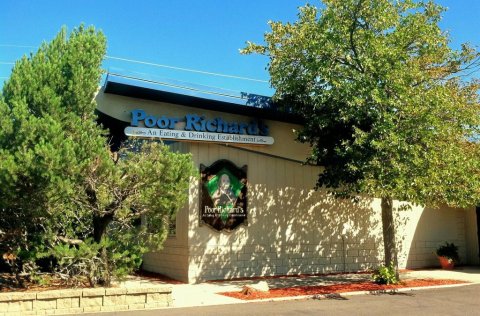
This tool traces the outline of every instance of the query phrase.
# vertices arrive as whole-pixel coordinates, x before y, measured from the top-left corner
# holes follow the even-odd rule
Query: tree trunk
[[[98,244],[101,240],[106,231],[106,229],[108,225],[113,219],[113,214],[107,214],[103,216],[94,216],[93,221],[94,230],[93,234],[94,240]]]
[[[102,216],[94,216],[93,221],[93,225],[94,229],[93,234],[94,240],[96,243],[100,243],[104,235],[105,235],[108,224],[113,220],[113,213],[108,213]],[[103,272],[98,275],[97,283],[106,286],[110,286],[111,279],[110,274],[107,251],[105,247],[102,247],[99,251],[99,255],[102,261],[103,268]]]
[[[103,276],[103,284],[101,285],[109,287],[111,284],[111,273],[108,258],[107,252],[106,248],[103,248],[101,253],[102,261],[103,259],[103,264],[104,272],[102,278]]]
[[[399,279],[397,252],[395,236],[395,227],[393,215],[393,199],[390,197],[383,197],[381,200],[382,217],[383,239],[384,243],[384,247],[385,265],[387,266],[394,265],[397,279]]]

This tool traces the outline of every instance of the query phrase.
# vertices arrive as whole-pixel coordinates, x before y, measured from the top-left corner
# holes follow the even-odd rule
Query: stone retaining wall
[[[54,290],[35,292],[18,292],[0,293],[0,316],[26,315],[67,314],[72,314],[86,312],[92,312],[152,309],[163,307],[167,307],[172,305],[172,289],[168,286],[151,286],[147,287],[115,288],[99,288],[77,289]]]

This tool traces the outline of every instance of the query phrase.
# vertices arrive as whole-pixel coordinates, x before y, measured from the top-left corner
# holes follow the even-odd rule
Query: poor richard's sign
[[[249,122],[244,122],[228,121],[220,117],[210,118],[195,114],[188,114],[183,117],[156,116],[148,114],[140,109],[131,111],[131,119],[130,126],[125,128],[125,134],[129,136],[147,138],[156,138],[169,140],[190,141],[198,141],[224,143],[231,143],[255,145],[273,145],[274,139],[269,136],[269,128],[262,121],[252,120]]]
[[[247,165],[239,168],[231,162],[227,160],[219,160],[208,167],[203,165],[200,166],[201,177],[200,224],[205,224],[218,231],[224,230],[229,231],[233,230],[241,224],[247,224],[248,213],[247,212]]]

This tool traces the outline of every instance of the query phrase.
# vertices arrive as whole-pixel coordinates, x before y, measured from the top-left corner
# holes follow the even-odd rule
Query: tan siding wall
[[[165,243],[162,251],[154,253],[148,253],[144,255],[142,268],[147,271],[157,272],[168,276],[179,281],[188,282],[188,247],[184,246],[177,246],[173,237],[169,237]]]
[[[447,241],[455,243],[459,248],[459,253],[463,264],[472,264],[476,263],[471,257],[467,256],[468,252],[474,252],[479,253],[475,236],[467,236],[467,220],[475,210],[471,209],[457,209],[445,207],[437,209],[416,207],[410,210],[399,212],[398,235],[400,251],[400,262],[403,267],[413,268],[430,267],[438,266],[438,261],[435,255],[436,248]]]
[[[197,166],[201,163],[209,165],[219,159],[228,159],[240,167],[244,164],[248,164],[248,209],[249,215],[248,226],[242,226],[230,233],[219,233],[205,226],[199,226],[198,217],[198,183],[194,183],[191,189],[189,248],[190,252],[189,279],[193,282],[205,279],[215,279],[227,277],[244,277],[262,275],[310,273],[319,273],[348,270],[355,271],[378,264],[379,235],[375,234],[379,224],[371,205],[373,201],[365,200],[362,204],[355,206],[349,203],[336,201],[324,193],[313,191],[319,169],[315,167],[305,166],[300,163],[211,144],[191,144],[190,149],[194,156]],[[341,233],[344,222],[351,222],[355,229],[342,239]]]
[[[285,274],[312,273],[322,273],[340,271],[357,271],[375,267],[382,262],[383,254],[380,208],[380,200],[363,198],[359,204],[336,200],[324,192],[317,192],[313,190],[319,169],[283,159],[261,155],[219,145],[193,143],[189,145],[197,166],[201,163],[209,165],[219,159],[227,159],[239,166],[248,165],[248,207],[249,215],[248,226],[242,226],[230,233],[220,233],[199,224],[198,215],[199,206],[198,181],[193,181],[190,189],[189,238],[189,282],[197,282],[203,280]],[[412,206],[410,210],[396,211],[397,236],[400,246],[399,260],[401,268],[414,268],[438,265],[434,253],[437,246],[447,241],[456,243],[460,248],[460,254],[463,262],[467,262],[466,217],[469,213],[464,210],[443,208],[439,210],[427,209]],[[351,229],[343,236],[344,223],[348,223]]]
[[[192,153],[197,167],[201,164],[209,165],[219,159],[227,159],[239,166],[248,165],[248,226],[242,226],[230,233],[219,233],[199,223],[199,179],[191,179],[188,205],[177,214],[177,236],[168,239],[162,252],[146,255],[144,266],[147,270],[160,272],[183,281],[196,282],[201,280],[305,273],[322,273],[342,271],[357,271],[375,267],[382,262],[383,252],[380,209],[380,200],[363,198],[359,204],[336,200],[324,192],[317,192],[313,190],[319,169],[283,159],[258,154],[220,145],[200,143],[179,143],[173,148]],[[462,262],[470,263],[477,253],[475,229],[467,229],[474,219],[474,210],[463,210],[446,208],[432,209],[412,206],[409,210],[396,211],[397,237],[399,248],[400,268],[414,268],[438,266],[435,249],[446,241],[453,242],[459,246]],[[342,236],[345,222],[352,228]]]
[[[178,211],[176,218],[176,232],[175,236],[169,236],[165,242],[162,250],[158,252],[145,254],[143,260],[143,269],[164,274],[172,278],[186,282],[188,282],[188,258],[189,254],[188,247],[188,235],[189,225],[188,216],[189,212],[188,203]],[[184,153],[188,152],[188,147],[186,143],[175,143],[169,146],[174,151]]]

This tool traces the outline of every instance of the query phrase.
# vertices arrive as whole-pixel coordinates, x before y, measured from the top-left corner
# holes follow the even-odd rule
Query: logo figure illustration
[[[220,206],[227,206],[231,204],[232,208],[235,203],[237,198],[233,191],[231,187],[231,183],[230,178],[227,174],[222,174],[218,183],[218,188],[212,196],[212,198],[215,207]]]
[[[220,216],[223,222],[227,221],[230,209],[233,208],[236,202],[237,198],[231,187],[231,182],[230,177],[226,174],[222,174],[218,183],[218,189],[213,193],[212,198],[215,207],[218,207],[222,209]]]

